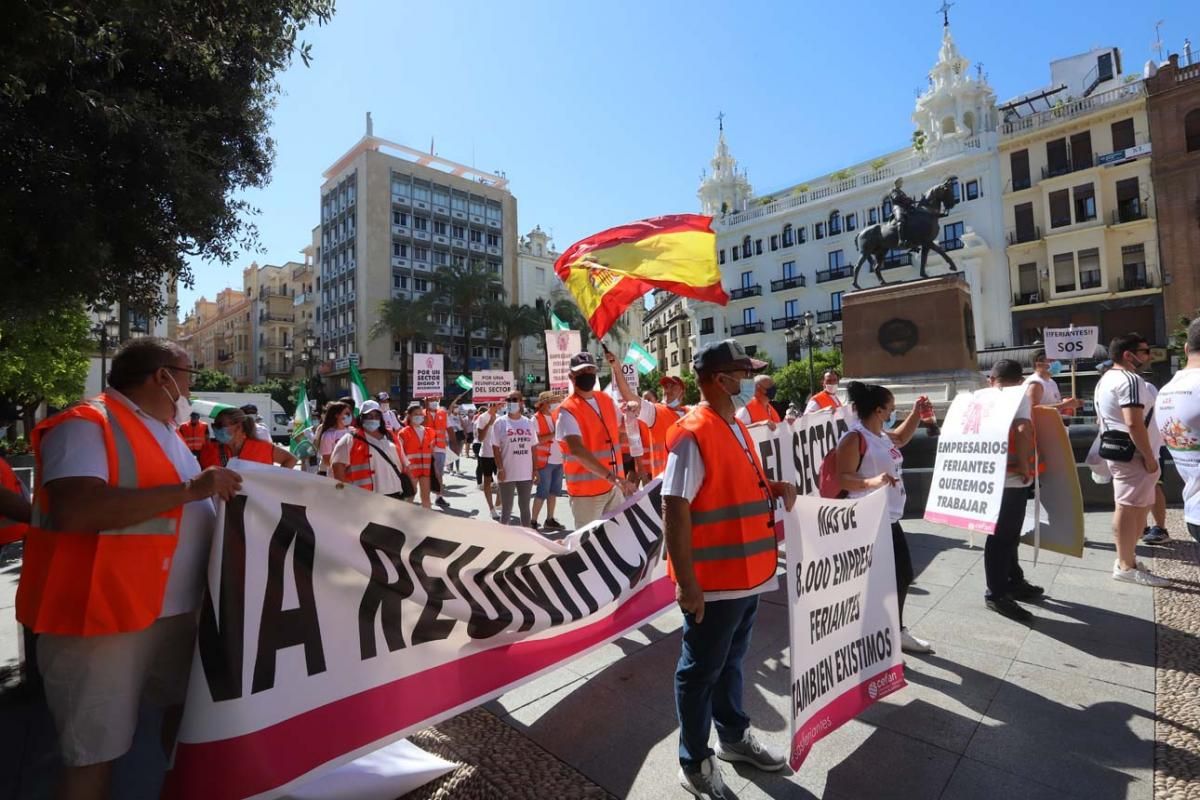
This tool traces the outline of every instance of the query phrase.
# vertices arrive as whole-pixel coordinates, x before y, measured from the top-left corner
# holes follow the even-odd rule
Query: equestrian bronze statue
[[[956,204],[954,188],[957,178],[952,176],[929,190],[916,202],[901,189],[902,181],[897,179],[895,186],[885,199],[892,202],[893,221],[864,227],[854,240],[861,256],[855,268],[852,287],[859,290],[858,276],[865,262],[874,273],[880,285],[886,284],[882,272],[887,254],[894,250],[920,251],[920,277],[927,278],[926,264],[929,251],[934,251],[946,261],[951,271],[958,271],[955,263],[937,241],[941,230],[941,221]]]

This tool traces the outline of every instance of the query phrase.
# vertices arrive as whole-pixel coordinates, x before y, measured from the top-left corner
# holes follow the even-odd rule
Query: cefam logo
[[[432,370],[434,366],[434,361],[432,357],[428,357],[430,358],[427,358],[427,369]]]
[[[566,333],[561,333],[557,336],[558,350],[560,352],[566,352],[569,346],[569,337]]]
[[[867,692],[870,699],[875,700],[879,697],[882,691],[899,680],[899,675],[893,671],[889,671],[883,675],[869,682],[867,688]]]

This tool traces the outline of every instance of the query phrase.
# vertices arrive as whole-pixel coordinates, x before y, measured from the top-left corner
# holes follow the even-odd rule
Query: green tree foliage
[[[63,407],[81,398],[84,392],[89,368],[89,352],[98,349],[91,330],[90,318],[80,305],[72,308],[41,308],[36,326],[23,319],[7,318],[0,320],[0,397],[5,405],[21,416],[25,423],[27,431],[32,429],[34,411],[43,401],[54,407]]]
[[[681,372],[680,378],[685,385],[684,404],[691,405],[699,402],[701,398],[695,374],[689,370]],[[658,368],[648,373],[639,376],[639,392],[643,393],[648,390],[653,389],[658,395],[660,402],[663,398],[663,391],[660,385],[660,381],[664,373]]]
[[[298,384],[291,380],[281,380],[277,378],[272,378],[263,383],[247,386],[243,391],[251,393],[264,394],[269,394],[274,401],[280,404],[289,417],[294,414],[297,388]],[[259,415],[266,420],[271,410],[259,408]]]
[[[463,329],[458,343],[462,346],[462,356],[458,368],[466,375],[471,351],[471,337],[474,332],[486,327],[488,310],[497,299],[503,297],[504,289],[497,276],[478,261],[466,265],[453,265],[440,271],[435,282],[432,300],[436,307],[444,308],[457,318],[457,322]]]
[[[409,363],[408,352],[410,342],[418,338],[432,338],[431,333],[433,326],[431,321],[432,303],[428,295],[423,295],[416,299],[394,298],[382,302],[379,307],[379,315],[368,333],[373,340],[382,336],[390,336],[399,342],[400,350],[406,356],[400,359],[401,389],[400,397],[394,398],[396,408],[405,408],[410,391],[408,377]]]
[[[793,403],[802,408],[809,395],[809,362],[806,353],[804,358],[790,362],[783,367],[771,372],[777,388],[776,402]],[[813,358],[813,373],[811,385],[819,392],[823,372],[830,369],[842,370],[842,356],[840,348],[814,351]]]
[[[191,390],[206,392],[237,392],[239,388],[235,380],[230,376],[215,369],[203,369],[198,373],[193,375],[190,384]]]
[[[274,76],[298,55],[307,65],[311,51],[297,36],[309,21],[323,24],[333,16],[334,0],[90,0],[84,4],[57,0],[26,0],[6,5],[0,33],[0,214],[6,234],[0,240],[0,312],[27,316],[61,304],[122,304],[161,316],[160,288],[169,276],[193,285],[185,257],[194,256],[229,264],[240,247],[256,243],[256,229],[244,218],[254,210],[238,194],[268,182],[275,146],[268,134],[269,114],[279,87]]]
[[[507,305],[500,301],[496,301],[489,306],[486,314],[487,324],[505,343],[503,351],[503,368],[509,370],[513,347],[526,338],[542,334],[547,328],[543,327],[545,323],[544,314],[538,309],[529,305],[511,304]]]

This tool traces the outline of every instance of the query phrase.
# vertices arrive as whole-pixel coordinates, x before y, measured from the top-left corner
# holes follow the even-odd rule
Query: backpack
[[[841,489],[837,464],[837,447],[825,455],[821,463],[819,471],[818,484],[819,495],[823,498],[830,499],[844,499],[849,493]],[[859,469],[867,449],[867,443],[865,437],[858,432],[859,444]]]

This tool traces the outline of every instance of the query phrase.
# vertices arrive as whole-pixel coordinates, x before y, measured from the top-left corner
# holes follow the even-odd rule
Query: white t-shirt
[[[216,510],[211,498],[188,503],[184,506],[176,550],[171,564],[160,617],[192,612],[198,607],[205,579],[211,541],[216,522]],[[102,431],[99,426],[81,419],[62,423],[47,434],[42,443],[43,484],[63,478],[92,477],[107,481],[109,477],[106,450]],[[123,395],[110,387],[105,392],[135,411],[175,467],[181,481],[187,481],[200,473],[198,462],[179,436],[174,425],[167,425],[149,416]]]
[[[1043,378],[1035,372],[1025,379],[1024,384],[1026,388],[1033,384],[1040,385],[1043,390],[1042,397],[1039,405],[1056,405],[1062,401],[1062,397],[1060,389],[1056,381],[1052,378]]]
[[[1136,373],[1115,367],[1108,370],[1100,379],[1095,390],[1095,406],[1101,429],[1130,432],[1122,413],[1122,408],[1130,407],[1141,408],[1144,414],[1149,414],[1153,407],[1146,381]]]
[[[398,453],[391,437],[386,434],[377,439],[365,434],[366,439],[373,447],[369,446],[369,462],[374,474],[373,478],[374,492],[385,495],[401,492],[403,488],[400,478],[377,449],[383,450],[391,460],[395,467],[403,471],[406,465],[402,453]],[[331,464],[349,464],[354,437],[352,433],[346,433],[339,439],[332,452]]]
[[[857,474],[861,478],[871,478],[887,472],[897,479],[895,483],[887,488],[887,508],[890,522],[897,522],[903,517],[906,498],[906,493],[902,477],[903,455],[885,431],[878,436],[868,430],[860,423],[856,422],[845,435],[857,433],[863,436],[867,446]],[[875,490],[850,490],[846,495],[850,498],[864,497]]]
[[[462,424],[461,419],[457,413],[448,413],[447,418],[447,426],[448,430],[462,430]]]
[[[562,449],[557,438],[555,437],[556,425],[551,414],[542,414],[548,429],[552,435],[548,460],[547,464],[552,465],[563,464],[563,460]],[[535,431],[538,423],[535,421]]]
[[[1200,526],[1200,368],[1186,368],[1179,371],[1160,391],[1155,404],[1154,423],[1153,428],[1163,440],[1180,475],[1184,480],[1183,496],[1185,522]]]
[[[669,453],[662,479],[662,496],[682,497],[691,504],[704,481],[706,473],[705,466],[695,439],[689,434],[678,438]],[[705,601],[739,599],[775,590],[778,586],[778,577],[774,574],[768,581],[752,589],[708,592],[703,593]],[[749,447],[738,425],[734,424],[730,427],[742,448],[748,451]]]
[[[485,412],[474,419],[474,424],[475,428],[479,435],[480,447],[479,458],[493,458],[494,454],[492,440],[489,429],[488,435],[484,435],[484,430],[492,418],[491,412]]]
[[[532,421],[524,417],[513,419],[507,415],[502,417],[493,425],[489,436],[498,465],[503,464],[506,483],[529,480],[533,478],[533,448],[537,439],[536,429]]]
[[[1015,423],[1020,420],[1032,421],[1032,400],[1026,393],[1022,398],[1017,410],[1014,415],[1013,422]],[[1006,473],[1005,484],[1005,488],[1021,488],[1031,486],[1034,480],[1023,480],[1019,474]],[[1049,404],[1044,393],[1042,404]]]

